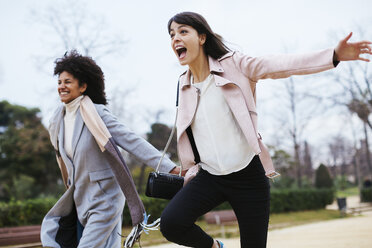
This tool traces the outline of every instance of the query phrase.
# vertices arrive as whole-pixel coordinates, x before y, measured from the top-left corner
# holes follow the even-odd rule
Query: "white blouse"
[[[254,151],[249,145],[226,101],[220,88],[215,85],[214,77],[210,74],[203,82],[197,83],[191,83],[194,87],[198,88],[200,97],[198,107],[196,111],[194,119],[191,125],[195,141],[200,157],[202,168],[212,174],[217,175],[224,175],[241,170],[249,164],[255,155]]]

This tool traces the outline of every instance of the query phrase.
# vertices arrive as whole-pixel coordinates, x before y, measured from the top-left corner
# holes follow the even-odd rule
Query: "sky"
[[[170,17],[181,11],[193,11],[202,14],[215,32],[221,34],[231,47],[251,56],[256,56],[289,52],[298,53],[322,49],[336,46],[337,42],[351,31],[355,34],[352,40],[360,38],[372,40],[372,37],[365,37],[358,33],[356,26],[371,27],[372,17],[372,1],[360,0],[280,0],[232,0],[228,1],[218,0],[159,1],[144,0],[107,0],[103,1],[93,0],[89,1],[77,1],[83,3],[82,14],[86,13],[88,22],[101,17],[105,22],[105,34],[114,35],[126,41],[122,50],[96,60],[105,73],[107,94],[110,99],[132,88],[132,93],[121,99],[126,106],[122,108],[124,121],[140,134],[149,131],[149,124],[155,120],[154,113],[164,109],[164,114],[160,116],[160,121],[171,125],[173,121],[177,78],[187,68],[180,66],[170,47],[170,40],[167,30],[167,23]],[[57,79],[53,74],[53,61],[64,54],[65,50],[56,34],[51,31],[50,24],[37,21],[32,13],[42,13],[52,6],[59,8],[62,14],[69,11],[69,1],[35,0],[20,0],[12,1],[0,0],[0,100],[6,100],[12,103],[41,109],[43,123],[47,124],[51,114],[59,103],[57,92]],[[281,80],[266,80],[257,85],[259,109],[265,116],[279,111],[280,106],[269,104]],[[307,138],[315,144],[321,141],[324,130],[319,130],[319,124],[314,123]],[[325,126],[327,131],[342,132],[342,126],[336,124],[341,120],[331,115]],[[275,127],[269,124],[271,119],[260,116],[260,128],[269,135],[276,132]],[[84,30],[88,36],[94,33],[94,26],[89,30]],[[46,63],[41,64],[39,59],[45,59]],[[318,135],[312,134],[313,130],[318,130]],[[337,70],[343,70],[341,64]],[[96,54],[89,54],[95,59]]]

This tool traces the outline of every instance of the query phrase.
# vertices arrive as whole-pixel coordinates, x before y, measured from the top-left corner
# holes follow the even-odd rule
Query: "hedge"
[[[270,212],[273,213],[291,212],[307,210],[323,209],[327,205],[331,204],[334,200],[334,191],[331,189],[281,189],[279,190],[272,190],[270,198]],[[225,202],[213,210],[232,209],[229,203]]]
[[[287,212],[308,210],[323,209],[326,205],[331,204],[334,200],[334,190],[330,189],[298,189],[296,190],[273,190],[271,193],[271,198],[270,209],[271,213],[276,213]]]
[[[271,195],[271,205],[270,209],[271,213],[276,213],[294,211],[321,209],[327,205],[332,203],[334,199],[334,191],[329,189],[300,189],[296,190],[272,190]],[[36,199],[23,201],[12,201],[8,203],[0,203],[0,227],[9,226],[20,226],[25,225],[40,224],[43,218],[50,208],[54,205],[57,200],[56,198],[44,198],[40,199]],[[165,200],[150,198],[144,196],[140,196],[149,215],[151,213],[150,221],[152,221],[159,217],[169,201]],[[125,205],[124,212],[123,225],[131,225],[131,221],[127,205]],[[232,209],[229,203],[223,203],[214,210]],[[370,191],[370,200],[372,197],[372,191]]]
[[[7,203],[0,202],[0,227],[21,226],[26,225],[41,224],[42,219],[49,210],[55,203],[58,200],[55,198],[40,198],[36,199],[31,199],[23,201],[15,201],[13,200]]]
[[[370,188],[363,188],[361,191],[361,201],[364,202],[372,202],[372,187],[368,187]]]

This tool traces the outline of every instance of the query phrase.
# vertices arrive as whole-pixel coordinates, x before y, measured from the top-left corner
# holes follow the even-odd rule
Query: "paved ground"
[[[267,248],[352,248],[372,248],[372,212],[366,212],[361,216],[333,220],[280,229],[269,231]],[[239,239],[225,239],[222,240],[227,248],[239,248],[240,246]],[[347,206],[352,207],[361,206],[357,197],[353,197],[351,198],[347,198]],[[172,244],[163,244],[165,245],[151,246],[151,248],[179,248],[184,246]],[[326,207],[330,209],[337,209],[337,205],[334,204]]]

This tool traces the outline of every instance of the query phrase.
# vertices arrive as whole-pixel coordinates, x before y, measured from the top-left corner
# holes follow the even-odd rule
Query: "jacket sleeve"
[[[233,58],[236,65],[250,80],[256,82],[261,79],[265,79],[269,78],[273,79],[284,78],[294,75],[302,75],[316,73],[324,71],[335,67],[333,60],[334,49],[327,49],[322,51],[303,54],[287,54],[256,57],[251,57],[238,53],[234,53]]]
[[[143,138],[132,131],[127,127],[117,120],[117,118],[113,115],[111,113],[106,106],[102,105],[96,105],[97,110],[99,114],[104,122],[116,144],[128,152],[132,154],[141,161],[147,165],[155,169],[162,154],[153,146]],[[176,166],[169,158],[165,156],[159,169],[162,172],[169,172]]]

